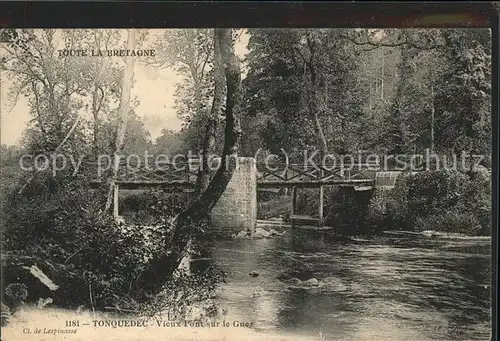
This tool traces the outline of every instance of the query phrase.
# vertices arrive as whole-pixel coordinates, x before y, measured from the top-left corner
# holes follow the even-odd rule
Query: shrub
[[[388,203],[391,199],[391,192],[386,190],[376,190],[373,196],[370,200],[368,214],[367,218],[371,221],[376,222],[381,222],[386,221],[389,217]]]
[[[143,236],[137,232],[133,233],[125,231],[115,224],[109,216],[100,212],[100,199],[89,194],[84,185],[79,186],[74,182],[66,184],[60,182],[56,184],[58,190],[34,193],[34,189],[50,179],[37,179],[23,196],[13,195],[10,202],[9,222],[4,237],[6,248],[11,253],[40,256],[48,261],[65,265],[69,271],[77,273],[86,280],[95,294],[95,299],[98,306],[107,304],[110,297],[117,292],[124,292],[127,285],[140,268],[145,250],[139,249]],[[74,305],[88,302],[88,295],[82,296],[74,295]]]
[[[408,213],[413,217],[421,217],[438,212],[444,209],[450,209],[457,205],[461,187],[468,181],[467,175],[456,171],[440,170],[442,171],[429,171],[417,173],[407,178],[407,185],[408,189],[407,196]]]
[[[467,174],[456,171],[442,170],[423,172],[412,175],[403,175],[399,177],[393,189],[384,191],[377,190],[370,202],[368,220],[383,229],[435,230],[473,234],[489,234],[491,229],[491,180],[487,172],[471,172]]]
[[[415,224],[415,231],[436,230],[443,232],[461,233],[475,235],[479,234],[481,230],[481,227],[477,218],[469,212],[458,212],[454,210],[452,211],[444,212],[437,214],[424,217],[417,217]]]
[[[122,297],[120,301],[120,306],[125,311],[136,311],[145,316],[152,317],[159,315],[168,315],[169,319],[174,320],[181,320],[185,319],[194,320],[216,315],[218,312],[215,300],[215,291],[218,284],[225,281],[226,277],[225,273],[211,266],[200,273],[188,274],[182,270],[177,270],[176,275],[171,281],[167,282],[163,290],[156,296],[146,302],[138,302],[132,296]]]
[[[102,197],[97,193],[91,194],[84,179],[64,178],[53,179],[52,176],[40,174],[26,189],[21,196],[15,190],[9,197],[9,217],[3,240],[6,251],[18,255],[38,256],[50,263],[62,264],[70,273],[75,273],[87,283],[83,286],[89,290],[77,290],[67,305],[72,306],[92,304],[96,309],[103,309],[125,299],[144,302],[148,299],[135,284],[139,276],[145,269],[154,255],[165,250],[164,238],[168,232],[169,220],[179,209],[180,200],[176,197],[166,201],[162,192],[150,191],[148,198],[148,211],[159,225],[155,227],[142,227],[124,226],[116,224],[110,216],[102,212]],[[92,297],[92,303],[88,302],[90,293]],[[65,283],[59,283],[63,288]]]
[[[120,198],[119,205],[119,209],[120,215],[124,216],[126,221],[135,224],[145,224],[152,225],[162,223],[161,219],[164,215],[169,216],[173,216],[182,210],[184,206],[189,199],[188,194],[184,193],[166,193],[157,189],[153,189],[137,194],[128,194]]]

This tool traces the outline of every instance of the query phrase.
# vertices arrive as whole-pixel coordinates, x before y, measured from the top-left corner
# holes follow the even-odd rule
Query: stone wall
[[[218,232],[226,234],[232,234],[244,230],[254,230],[256,225],[257,213],[257,177],[256,160],[253,158],[243,158],[239,158],[238,166],[235,170],[231,179],[225,191],[211,213],[211,222],[212,226],[219,230]]]

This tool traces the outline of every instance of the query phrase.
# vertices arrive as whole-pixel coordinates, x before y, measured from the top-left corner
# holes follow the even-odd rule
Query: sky
[[[182,77],[169,67],[158,70],[139,61],[134,67],[134,83],[131,93],[133,99],[134,95],[139,101],[136,112],[142,119],[150,133],[153,141],[160,135],[162,129],[179,130],[183,124],[177,117],[174,107],[174,94],[176,84],[182,81]],[[12,85],[12,81],[4,73],[0,73],[0,140],[2,144],[13,145],[19,141],[28,122],[31,118],[29,114],[28,102],[25,97],[20,96],[14,106],[7,99],[7,95]],[[242,58],[247,52],[248,34],[244,30],[235,45],[235,53]],[[158,36],[162,30],[152,30],[150,36]],[[145,42],[142,49],[149,48]]]

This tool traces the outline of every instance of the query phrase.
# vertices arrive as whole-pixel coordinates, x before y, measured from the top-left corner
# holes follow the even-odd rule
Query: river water
[[[271,239],[215,241],[210,243],[209,252],[213,262],[227,273],[227,284],[223,286],[220,296],[221,304],[232,317],[251,324],[255,330],[268,333],[326,340],[486,340],[490,338],[491,250],[491,238],[442,235],[431,237],[410,233],[388,233],[368,239],[342,239],[288,229],[284,236]],[[298,277],[304,280],[314,276],[319,282],[319,286],[307,286],[289,277]],[[248,275],[253,270],[260,275],[254,277]]]

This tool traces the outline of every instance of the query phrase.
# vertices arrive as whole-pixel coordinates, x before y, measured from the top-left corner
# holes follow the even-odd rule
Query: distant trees
[[[182,153],[183,143],[183,133],[164,128],[161,132],[161,135],[156,138],[154,147],[153,148],[153,152],[156,154],[173,155],[177,153]]]
[[[184,130],[194,126],[198,133],[188,142],[191,150],[203,150],[203,138],[213,95],[214,81],[213,67],[214,63],[214,43],[212,29],[170,29],[165,31],[157,43],[157,55],[154,61],[149,62],[152,66],[173,68],[184,80],[180,83],[176,84],[175,103],[178,117],[184,121]]]
[[[248,115],[262,117],[261,132],[246,131],[244,135],[261,134],[265,143],[270,150],[278,150],[284,146],[298,150],[305,148],[315,148],[324,152],[329,151],[338,153],[351,149],[350,135],[349,130],[355,125],[360,112],[360,103],[359,89],[356,85],[357,62],[352,47],[341,38],[342,30],[306,30],[288,29],[284,30],[270,29],[251,29],[249,33],[248,75],[245,81],[245,107]]]
[[[178,116],[184,120],[184,142],[189,149],[202,156],[202,166],[199,172],[196,187],[196,195],[208,187],[210,176],[208,166],[209,156],[215,152],[218,127],[223,103],[222,98],[225,92],[224,79],[221,62],[221,54],[218,40],[213,37],[212,30],[206,29],[172,29],[165,32],[164,38],[159,44],[160,55],[154,65],[165,65],[175,68],[178,73],[184,77],[183,83],[177,84],[176,95],[176,105]]]
[[[244,95],[240,151],[245,155],[253,155],[262,146],[275,153],[285,146],[292,156],[304,149],[315,149],[338,153],[367,150],[395,153],[421,151],[427,148],[444,152],[465,150],[475,153],[490,154],[490,32],[486,29],[469,30],[459,29],[368,30],[326,29],[317,30],[295,29],[249,29],[249,52],[246,58],[248,73],[243,82]],[[73,48],[105,48],[124,45],[124,41],[117,30],[13,30],[17,36],[15,42],[3,45],[1,68],[14,82],[8,99],[13,105],[19,96],[27,96],[32,117],[23,139],[24,145],[34,152],[52,152],[64,141],[62,148],[65,152],[92,154],[110,151],[114,143],[113,126],[116,122],[118,103],[122,94],[123,67],[107,58],[73,58],[58,55],[57,50],[67,43]],[[224,109],[215,90],[225,92],[225,87],[216,85],[223,82],[223,73],[216,72],[216,43],[210,29],[166,30],[158,45],[158,58],[151,64],[175,68],[185,78],[176,91],[177,114],[186,122],[183,131],[176,134],[176,150],[220,152],[223,130],[219,123]],[[130,127],[126,129],[124,152],[128,153],[143,149],[153,150],[153,142],[137,116],[130,112]],[[159,136],[158,142],[163,143],[172,137]]]
[[[41,152],[53,150],[60,144],[77,119],[78,101],[77,96],[84,92],[84,87],[79,76],[81,60],[67,57],[57,57],[56,30],[47,29],[45,30],[20,30],[16,32],[23,44],[8,43],[2,46],[4,56],[2,59],[1,68],[4,74],[12,78],[14,85],[10,90],[9,99],[13,106],[19,96],[28,97],[30,112],[33,118],[26,132],[24,141],[28,148],[34,151]],[[74,134],[67,142],[65,146],[66,150],[81,150],[81,146],[86,144],[82,135]]]
[[[491,59],[489,29],[470,30],[458,29],[367,30],[324,29],[313,31],[294,29],[250,29],[249,33],[248,76],[244,81],[246,117],[242,117],[245,125],[243,141],[256,141],[254,147],[244,146],[254,152],[260,142],[272,152],[286,146],[288,153],[305,148],[326,149],[337,154],[360,150],[382,151],[392,153],[421,151],[428,148],[443,152],[467,150],[488,155],[490,151],[490,120],[489,116]]]
[[[378,145],[383,147],[388,151],[399,152],[420,151],[427,148],[443,153],[458,153],[464,151],[487,155],[490,153],[490,83],[490,75],[491,61],[488,30],[434,30],[434,41],[440,41],[427,47],[407,45],[400,47],[401,59],[398,65],[398,78],[396,98],[392,101],[390,109],[383,122],[388,129],[380,135]]]
[[[491,150],[491,53],[491,34],[488,29],[468,30],[450,30],[443,30],[443,35],[446,45],[442,53],[445,67],[436,73],[436,143],[439,147],[459,151],[463,150],[477,154],[489,155]]]

